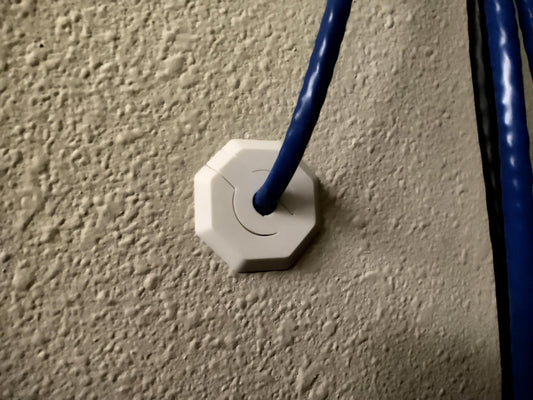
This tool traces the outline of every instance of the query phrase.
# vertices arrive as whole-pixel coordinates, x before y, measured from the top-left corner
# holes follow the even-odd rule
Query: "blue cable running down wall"
[[[253,199],[254,208],[262,215],[267,215],[273,212],[276,208],[278,201],[292,178],[301,160],[319,116],[320,111],[326,97],[328,87],[331,80],[345,30],[346,23],[350,14],[351,0],[328,0],[308,68],[292,119],[278,156],[265,182],[257,192]]]
[[[529,151],[529,139],[527,125],[518,29],[513,1],[505,0],[485,0],[485,10],[494,88],[495,92],[501,165],[502,198],[509,292],[511,356],[513,399],[531,399],[533,394],[533,196],[532,192],[533,180]]]
[[[512,378],[510,334],[508,273],[506,256],[502,200],[499,145],[499,136],[493,83],[484,8],[484,0],[466,0],[467,7],[471,71],[480,150],[485,184],[486,202],[489,224],[489,231],[493,254],[493,261],[498,319],[501,373],[501,390],[503,399],[512,399]]]

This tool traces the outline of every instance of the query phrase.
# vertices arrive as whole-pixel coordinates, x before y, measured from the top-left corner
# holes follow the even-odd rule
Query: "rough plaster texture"
[[[305,159],[319,176],[322,230],[296,266],[287,272],[234,275],[194,236],[192,179],[197,170],[231,138],[280,139],[288,125],[323,10],[324,1],[183,1],[124,1],[120,2],[4,0],[0,2],[0,276],[0,399],[168,399],[326,399],[497,399],[499,395],[499,356],[492,268],[469,69],[465,1],[360,1],[354,4],[332,85]]]

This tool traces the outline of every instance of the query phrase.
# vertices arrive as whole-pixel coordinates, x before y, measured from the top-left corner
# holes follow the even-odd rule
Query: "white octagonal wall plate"
[[[230,141],[199,170],[194,179],[195,230],[197,235],[236,272],[255,272],[287,269],[292,266],[317,230],[317,179],[308,167],[301,162],[294,176],[282,196],[276,209],[271,215],[261,216],[252,205],[253,196],[264,182],[275,161],[281,146],[280,141],[268,141],[235,139]]]

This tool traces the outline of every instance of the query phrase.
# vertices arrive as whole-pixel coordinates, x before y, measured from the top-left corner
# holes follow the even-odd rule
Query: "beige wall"
[[[323,221],[321,232],[295,267],[287,272],[231,276],[226,266],[194,236],[192,184],[193,174],[231,138],[279,139],[286,131],[318,27],[325,1],[141,1],[99,2],[75,0],[0,2],[0,399],[126,398],[231,399],[415,399],[499,399],[499,359],[493,276],[469,68],[465,1],[356,1],[329,94],[305,158],[321,181],[320,198]]]

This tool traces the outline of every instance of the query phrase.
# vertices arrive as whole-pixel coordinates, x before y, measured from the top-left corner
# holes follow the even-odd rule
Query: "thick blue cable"
[[[533,395],[533,196],[532,192],[533,178],[529,153],[529,141],[521,65],[520,46],[514,3],[509,0],[485,0],[485,9],[489,47],[496,101],[501,167],[502,198],[509,292],[512,381],[514,399],[531,399]]]
[[[520,27],[522,34],[524,45],[528,59],[529,66],[531,74],[533,75],[533,0],[516,0],[516,3],[519,17]]]
[[[274,211],[280,198],[293,176],[301,160],[319,116],[320,111],[326,97],[328,87],[331,80],[343,37],[351,6],[351,0],[328,0],[303,84],[291,122],[277,158],[265,182],[256,193],[253,199],[253,204],[256,210],[262,215],[268,215]]]
[[[484,0],[466,0],[467,7],[471,71],[480,150],[485,184],[486,202],[489,224],[489,231],[493,253],[493,261],[500,348],[501,380],[501,387],[502,399],[512,399],[512,376],[510,330],[508,277],[503,218],[501,180],[501,167],[499,147],[499,138],[496,105],[488,43],[484,5]]]

